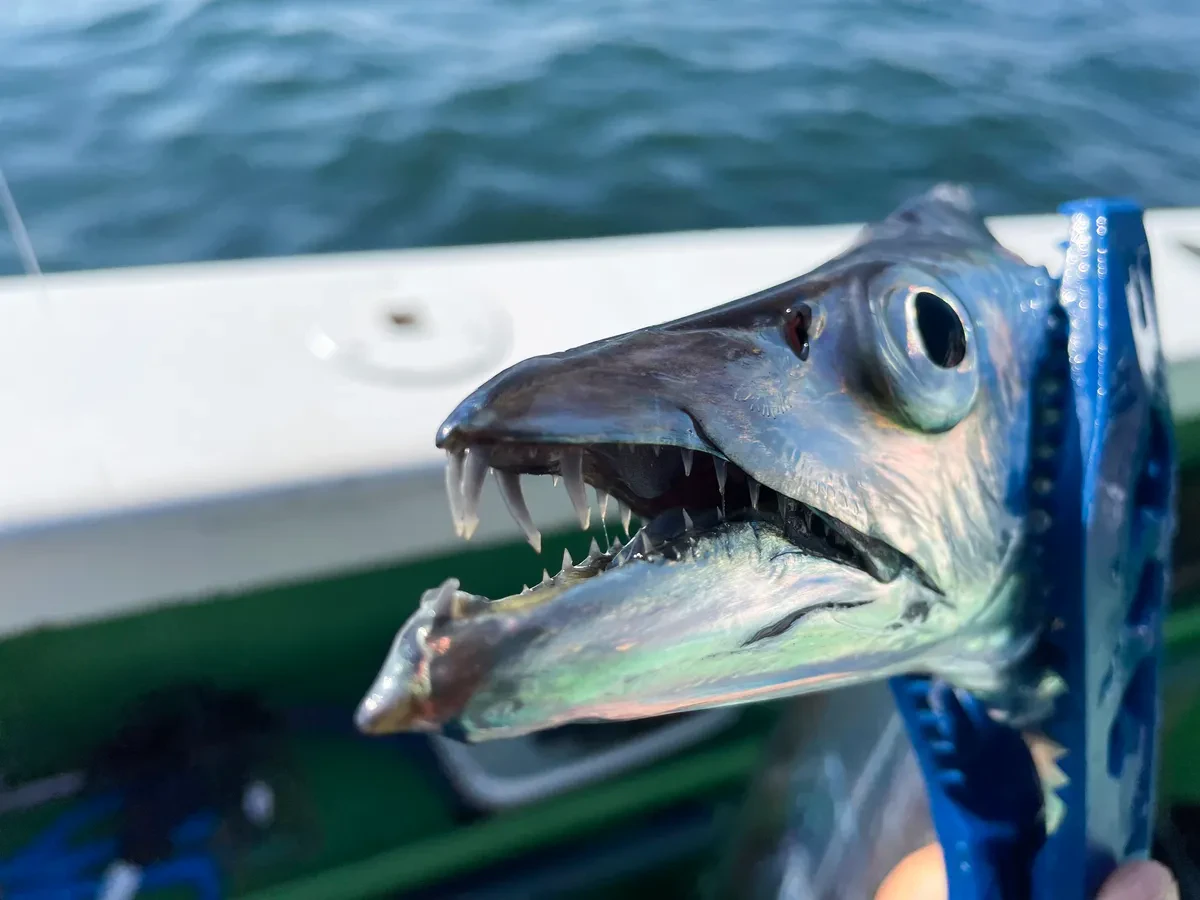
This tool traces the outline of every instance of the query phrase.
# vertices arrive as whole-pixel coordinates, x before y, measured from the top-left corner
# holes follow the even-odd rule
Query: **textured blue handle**
[[[1038,738],[1058,748],[1055,770],[1043,786],[1023,735],[991,720],[974,699],[922,678],[893,678],[892,688],[925,777],[935,826],[946,854],[951,900],[1088,900],[1120,861],[1147,855],[1152,837],[1162,626],[1167,597],[1177,489],[1176,455],[1151,277],[1149,249],[1139,206],[1119,200],[1082,200],[1063,206],[1070,223],[1058,308],[1051,315],[1036,400],[1028,481],[1043,488],[1029,495],[1028,599],[1045,628],[1034,661],[1056,672],[1066,684]]]
[[[991,720],[983,706],[968,694],[953,691],[945,684],[918,677],[893,678],[891,684],[898,710],[907,727],[926,782],[934,824],[944,853],[951,900],[1004,900],[1030,897],[1033,864],[1042,843],[1042,799],[1036,771],[1020,734]]]

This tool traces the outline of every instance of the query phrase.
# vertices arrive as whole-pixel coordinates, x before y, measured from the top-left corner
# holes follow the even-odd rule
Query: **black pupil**
[[[930,292],[920,292],[915,299],[916,322],[924,348],[932,361],[942,368],[955,368],[964,360],[966,353],[966,335],[961,321],[955,310],[942,298]]]
[[[788,327],[789,338],[794,350],[801,360],[807,360],[809,353],[809,332],[812,316],[811,309],[805,304],[800,304],[792,309]]]

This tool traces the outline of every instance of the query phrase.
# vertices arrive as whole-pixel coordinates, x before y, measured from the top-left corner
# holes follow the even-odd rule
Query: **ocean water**
[[[1200,5],[1193,0],[742,0],[183,0],[8,0],[0,4],[0,160],[44,269],[60,270],[316,252],[569,237],[681,229],[851,221],[879,215],[905,196],[943,178],[971,183],[988,213],[1046,212],[1075,195],[1125,193],[1148,205],[1200,205]],[[11,237],[0,229],[0,274],[21,271]]]

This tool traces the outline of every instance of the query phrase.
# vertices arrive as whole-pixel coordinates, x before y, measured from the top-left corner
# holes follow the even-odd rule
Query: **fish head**
[[[518,484],[523,475],[561,475],[585,523],[586,483],[645,523],[627,543],[600,550],[518,595],[491,601],[463,592],[453,580],[429,592],[403,629],[358,715],[362,730],[432,729],[474,740],[518,735],[573,721],[628,719],[792,695],[908,672],[931,671],[977,690],[998,689],[1025,638],[1016,610],[1025,529],[1032,385],[1055,286],[1043,268],[1028,265],[994,240],[965,189],[940,185],[867,227],[843,254],[802,277],[703,312],[514,365],[472,392],[444,421],[436,442],[448,452],[451,505],[460,531],[471,532],[484,474],[493,470],[514,515],[534,537]]]

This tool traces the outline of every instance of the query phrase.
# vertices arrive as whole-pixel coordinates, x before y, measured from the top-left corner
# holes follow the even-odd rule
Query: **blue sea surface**
[[[444,0],[10,0],[0,6],[0,160],[44,269],[60,270],[333,251],[569,237],[681,229],[852,221],[874,216],[937,179],[969,182],[990,213],[1046,212],[1075,195],[1124,194],[1151,206],[1200,205],[1200,5],[1192,0],[926,0]],[[22,270],[11,237],[0,228],[0,274]]]

